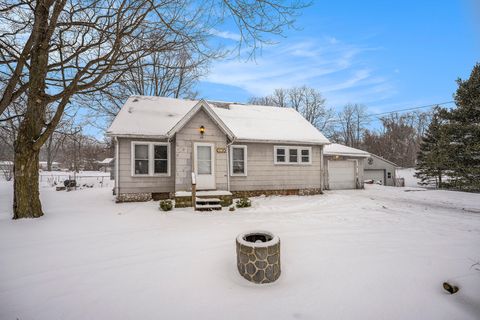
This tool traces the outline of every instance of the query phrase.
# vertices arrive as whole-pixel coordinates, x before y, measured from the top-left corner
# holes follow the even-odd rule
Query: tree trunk
[[[37,141],[41,136],[43,127],[45,123],[45,118],[47,103],[44,98],[46,85],[45,83],[49,54],[48,37],[49,9],[53,2],[37,1],[35,9],[35,18],[32,33],[33,44],[31,52],[30,64],[29,83],[26,112],[22,121],[20,124],[17,137],[15,144],[14,175],[14,192],[13,219],[28,218],[36,218],[43,215],[39,194],[39,155],[41,145],[38,145]]]
[[[16,146],[14,164],[14,190],[13,219],[28,218],[36,218],[42,216],[43,214],[42,208],[39,196],[39,151],[28,145],[18,144]]]
[[[53,137],[53,133],[48,139],[48,141],[46,147],[46,153],[47,171],[52,171],[52,155],[53,149],[52,151]]]

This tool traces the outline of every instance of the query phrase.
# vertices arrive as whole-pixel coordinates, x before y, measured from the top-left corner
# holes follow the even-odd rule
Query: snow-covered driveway
[[[155,202],[115,204],[109,189],[90,189],[71,192],[56,192],[49,188],[42,188],[42,198],[46,215],[38,220],[10,221],[11,184],[0,181],[0,319],[298,319],[480,319],[480,265],[474,265],[480,261],[480,195],[442,191],[424,191],[420,189],[367,186],[367,190],[332,191],[320,196],[253,198],[253,208],[211,213],[193,213],[191,209],[179,209],[166,213],[159,211]],[[262,286],[251,284],[239,276],[235,263],[235,235],[248,229],[267,229],[279,235],[282,242],[282,275],[276,283]],[[451,296],[443,291],[442,283],[447,280],[460,286],[460,292]]]

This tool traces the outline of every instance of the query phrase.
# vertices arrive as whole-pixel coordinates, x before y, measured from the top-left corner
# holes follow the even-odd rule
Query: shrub
[[[170,200],[161,200],[160,203],[160,209],[164,211],[168,211],[172,210],[173,206],[172,201]]]
[[[250,207],[251,206],[251,202],[249,198],[244,197],[239,199],[236,202],[236,206],[237,208],[241,208]]]
[[[235,207],[234,206],[230,206],[229,209],[229,211],[235,211]]]

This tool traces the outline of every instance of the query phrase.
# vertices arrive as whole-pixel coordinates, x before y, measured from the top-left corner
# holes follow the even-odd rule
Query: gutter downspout
[[[114,139],[115,143],[115,195],[117,198],[118,200],[119,194],[119,144],[118,139],[115,135]]]
[[[230,146],[235,142],[235,138],[233,137],[231,142],[226,144],[227,162],[227,191],[230,191],[230,151]]]
[[[325,174],[324,169],[324,157],[323,150],[325,145],[321,145],[320,148],[320,189],[321,193],[323,193],[324,187]]]

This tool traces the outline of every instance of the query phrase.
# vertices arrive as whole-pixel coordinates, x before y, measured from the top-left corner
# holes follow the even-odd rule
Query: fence
[[[79,187],[85,186],[86,187],[100,187],[100,188],[113,186],[113,182],[110,178],[110,174],[102,175],[85,175],[63,174],[65,175],[57,174],[40,174],[39,179],[41,185],[52,186],[63,186],[63,182],[66,180],[71,180],[75,179]]]

